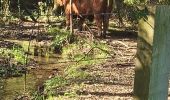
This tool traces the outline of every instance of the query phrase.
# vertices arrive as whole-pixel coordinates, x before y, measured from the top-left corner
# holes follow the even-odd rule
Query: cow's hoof
[[[102,35],[101,38],[106,38],[106,35]]]

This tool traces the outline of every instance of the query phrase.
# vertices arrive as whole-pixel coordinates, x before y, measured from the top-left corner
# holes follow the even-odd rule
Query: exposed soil
[[[82,95],[79,97],[83,100],[83,99],[96,100],[128,100],[132,99],[133,86],[134,80],[134,59],[136,51],[136,44],[137,46],[136,39],[134,38],[124,37],[124,39],[108,39],[110,42],[115,53],[115,58],[112,58],[110,59],[104,64],[96,66],[92,66],[90,70],[89,71],[92,76],[94,76],[92,80],[86,83],[81,92],[82,92]]]

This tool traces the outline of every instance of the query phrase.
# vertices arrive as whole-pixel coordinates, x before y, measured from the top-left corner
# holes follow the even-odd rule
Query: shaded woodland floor
[[[93,66],[89,67],[90,68],[85,71],[89,72],[92,77],[91,78],[87,80],[83,80],[84,85],[83,86],[78,92],[77,90],[78,97],[76,97],[76,99],[81,100],[131,100],[133,95],[134,73],[134,66],[135,68],[134,62],[136,51],[137,46],[136,35],[138,33],[124,30],[120,31],[121,30],[110,30],[109,34],[106,39],[98,39],[99,41],[103,41],[111,47],[113,51],[109,53],[115,56],[112,58],[108,58],[108,59],[106,63]],[[18,43],[7,41],[9,42],[4,41],[9,39],[12,40],[31,40],[33,41],[35,39],[37,43],[45,43],[50,42],[53,37],[45,33],[44,25],[42,24],[36,25],[38,24],[30,23],[26,23],[21,25],[28,25],[21,28],[17,30],[18,29],[16,25],[10,24],[13,25],[8,27],[8,26],[1,28],[1,32],[4,34],[0,34],[1,36],[0,47],[12,47],[13,44],[17,44]],[[67,95],[64,100],[68,100]]]
[[[137,32],[135,31],[127,30],[124,28],[114,28],[110,30],[109,29],[109,33],[105,39],[98,38],[94,38],[107,44],[113,50],[108,53],[115,56],[106,59],[108,60],[105,63],[92,66],[88,67],[89,68],[85,70],[92,76],[88,79],[84,80],[77,80],[77,83],[83,83],[83,84],[80,89],[76,92],[77,96],[72,98],[65,96],[61,99],[66,100],[132,100],[133,98],[134,73],[135,63],[134,63],[137,47]],[[3,48],[11,48],[15,45],[21,44],[23,40],[24,41],[31,41],[31,43],[38,45],[50,45],[51,42],[54,37],[48,34],[47,35],[46,24],[44,23],[40,23],[24,22],[19,25],[14,22],[7,25],[4,25],[0,27],[0,47]],[[45,69],[44,66],[38,64],[36,60],[32,60],[32,61],[29,65],[36,68],[38,66],[41,68]],[[4,58],[0,58],[0,63],[1,67],[3,65],[8,66],[8,63]],[[60,66],[55,66],[50,69],[57,69],[56,73],[51,73],[54,74],[54,75],[59,72],[63,71]],[[63,95],[62,93],[61,91],[61,95]],[[56,96],[56,100],[58,99]],[[170,98],[167,99],[170,100]],[[70,88],[72,87],[67,87]]]

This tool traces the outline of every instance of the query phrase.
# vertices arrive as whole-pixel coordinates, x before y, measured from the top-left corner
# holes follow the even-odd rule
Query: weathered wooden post
[[[135,71],[134,94],[134,99],[137,100],[147,100],[149,92],[149,83],[150,77],[149,79],[150,73],[150,66],[151,62],[152,48],[153,41],[154,27],[154,23],[155,7],[153,6],[148,6],[147,8],[149,11],[149,15],[147,16],[147,20],[146,18],[142,18],[139,22],[139,28],[137,46],[137,57],[135,61],[136,65]]]
[[[139,26],[141,30],[139,30],[139,36],[138,43],[140,43],[138,46],[138,50],[136,63],[135,76],[135,81],[134,90],[135,100],[167,100],[168,94],[168,79],[170,68],[170,20],[170,6],[158,6],[156,10],[155,24],[154,26],[154,37],[153,35],[149,38],[148,39],[150,39],[150,43],[147,39],[146,36],[150,36],[147,34],[153,34],[151,31],[146,34],[148,30],[147,29],[148,26],[142,26],[145,28],[143,28],[139,24]],[[153,41],[153,47],[152,44],[152,39]]]
[[[153,46],[152,63],[150,70],[150,77],[149,94],[149,100],[167,100],[168,96],[169,73],[170,69],[170,6],[158,6],[156,10],[155,23],[154,33]]]

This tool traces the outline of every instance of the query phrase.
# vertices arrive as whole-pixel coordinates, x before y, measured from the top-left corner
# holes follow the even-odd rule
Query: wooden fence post
[[[170,6],[158,6],[156,10],[155,23],[154,34],[153,47],[152,64],[150,70],[150,77],[149,94],[149,100],[167,100],[168,96],[169,79],[170,63]]]
[[[149,38],[151,39],[150,42],[144,39],[146,39],[145,37],[150,33],[146,34],[141,34],[143,33],[147,33],[147,26],[144,26],[143,30],[139,30],[139,38],[138,42],[139,44],[139,39],[141,43],[138,46],[138,50],[136,63],[135,74],[135,79],[134,92],[135,98],[133,99],[140,100],[167,100],[168,94],[168,84],[169,78],[168,80],[169,75],[170,63],[170,6],[158,6],[156,10],[155,24],[154,27],[154,37],[153,35]],[[138,29],[142,29],[140,25],[139,26],[140,28]],[[152,39],[153,41],[153,47],[152,44]],[[148,43],[149,45],[149,50],[148,48]],[[141,38],[140,36],[142,36],[142,40]]]
[[[149,11],[149,15],[147,16],[147,20],[146,18],[142,18],[139,22],[139,29],[137,43],[137,57],[135,61],[136,66],[135,68],[135,72],[134,89],[134,99],[137,100],[147,100],[149,92],[150,68],[151,63],[152,49],[153,40],[154,28],[154,23],[155,7],[153,6],[148,6],[147,8]]]

